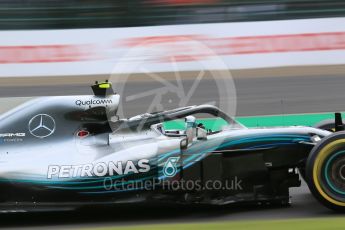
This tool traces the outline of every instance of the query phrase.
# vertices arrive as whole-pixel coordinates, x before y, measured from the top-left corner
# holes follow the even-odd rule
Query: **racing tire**
[[[333,210],[340,212],[345,212],[345,131],[341,131],[330,135],[321,140],[311,151],[306,164],[306,177],[307,183],[314,197],[325,206]]]
[[[333,119],[326,119],[328,120],[324,120],[314,125],[314,129],[315,128],[326,130],[331,132],[335,132],[335,120]],[[343,120],[343,122],[344,124],[345,120]]]

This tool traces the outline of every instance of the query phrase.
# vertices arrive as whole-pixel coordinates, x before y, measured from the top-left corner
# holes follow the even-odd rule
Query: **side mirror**
[[[180,149],[183,150],[187,149],[188,147],[188,140],[189,139],[185,138],[181,140],[180,145]]]
[[[196,130],[196,135],[198,140],[207,140],[207,131],[204,129],[198,127]]]
[[[341,131],[345,130],[344,129],[344,125],[342,120],[342,116],[341,113],[335,113],[335,130],[336,132]]]

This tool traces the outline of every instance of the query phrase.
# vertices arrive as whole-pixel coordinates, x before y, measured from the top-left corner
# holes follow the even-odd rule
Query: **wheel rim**
[[[336,152],[326,159],[326,163],[324,169],[323,168],[324,173],[322,178],[325,182],[326,187],[330,190],[331,194],[328,195],[336,196],[337,197],[333,197],[345,201],[344,194],[345,196],[345,150],[337,152]]]
[[[342,179],[341,176],[345,176],[340,168],[345,169],[341,167],[345,165],[345,152],[344,147],[345,141],[344,139],[340,139],[335,141],[331,142],[323,147],[320,151],[318,155],[315,160],[313,168],[313,181],[316,188],[321,196],[329,202],[338,206],[345,206],[345,185],[345,180]]]

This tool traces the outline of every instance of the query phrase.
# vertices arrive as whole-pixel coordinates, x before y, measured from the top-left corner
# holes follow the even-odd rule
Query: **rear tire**
[[[341,131],[326,137],[312,149],[307,161],[306,168],[306,179],[310,189],[315,198],[325,206],[333,210],[340,212],[345,212],[345,131]]]

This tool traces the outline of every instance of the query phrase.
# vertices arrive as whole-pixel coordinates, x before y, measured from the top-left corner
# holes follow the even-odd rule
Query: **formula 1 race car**
[[[297,169],[301,170],[316,197],[328,207],[341,211],[345,211],[345,159],[342,148],[345,144],[345,133],[341,132],[334,133],[321,129],[310,127],[246,128],[213,105],[190,106],[162,112],[147,113],[129,118],[118,118],[117,111],[120,101],[120,96],[113,92],[109,81],[92,85],[94,96],[74,96],[44,97],[31,100],[7,112],[0,117],[0,209],[27,210],[43,208],[77,208],[90,205],[105,205],[134,202],[157,202],[187,204],[223,205],[240,202],[279,204],[289,204],[289,188],[302,185]],[[225,125],[216,131],[197,120],[204,116],[220,119]],[[169,128],[166,124],[173,121],[182,122],[183,129]]]

